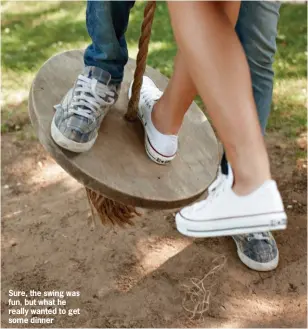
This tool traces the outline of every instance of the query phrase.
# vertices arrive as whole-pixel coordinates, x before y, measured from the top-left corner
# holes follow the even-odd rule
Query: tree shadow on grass
[[[69,2],[64,1],[38,11],[15,14],[6,13],[2,14],[2,67],[20,71],[37,69],[48,57],[60,50],[72,48],[77,44],[85,45],[90,42],[85,23],[85,2]],[[278,48],[275,65],[276,79],[305,78],[307,73],[306,64],[306,50],[307,38],[306,34],[307,24],[307,12],[304,4],[282,4],[277,42]],[[148,60],[149,65],[159,69],[168,76],[173,72],[173,61],[177,48],[173,35],[166,3],[158,1],[153,25]],[[130,21],[126,37],[129,45],[137,45],[143,18],[144,3],[137,2],[131,12]],[[84,14],[77,18],[83,10]]]
[[[282,4],[280,12],[277,41],[277,51],[274,66],[276,79],[306,78],[307,74],[307,61],[306,57],[307,37],[306,33],[307,27],[307,13],[305,4]],[[170,76],[173,69],[173,59],[177,50],[177,46],[174,39],[166,3],[158,1],[152,29],[148,60],[148,65],[158,69],[165,75]],[[143,16],[144,3],[137,3],[131,12],[130,22],[127,37],[128,44],[132,45],[138,43]],[[159,47],[156,46],[159,42]]]
[[[2,30],[3,35],[2,42],[2,65],[4,68],[11,69],[15,71],[29,71],[36,69],[60,48],[71,49],[74,43],[82,43],[89,42],[89,38],[84,19],[79,20],[75,17],[85,9],[85,3],[76,2],[65,2],[65,1],[44,10],[32,13],[8,14],[3,15]],[[53,17],[53,15],[59,15],[59,18]]]
[[[161,73],[169,77],[171,76],[173,69],[174,56],[176,55],[177,50],[177,46],[174,39],[169,17],[167,6],[165,2],[157,2],[154,20],[153,23],[149,47],[149,51],[147,60],[147,64],[152,67],[160,70]],[[143,12],[144,4],[140,3],[136,3],[133,9],[132,9],[126,38],[129,45],[134,45],[138,43],[143,17]]]

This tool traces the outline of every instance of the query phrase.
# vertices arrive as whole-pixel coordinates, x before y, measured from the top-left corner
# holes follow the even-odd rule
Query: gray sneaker
[[[275,269],[278,265],[279,258],[279,254],[277,246],[274,238],[270,232],[263,232],[261,233],[257,233],[232,236],[237,246],[237,252],[240,259],[245,265],[251,269],[258,271],[270,271]]]
[[[119,90],[119,86],[111,85],[110,82],[111,77],[109,73],[97,67],[86,67],[83,73],[79,75],[73,88],[69,90],[60,104],[54,106],[56,110],[51,127],[51,136],[56,143],[63,148],[78,153],[88,151],[93,145],[97,137],[100,126],[109,109],[117,101]]]

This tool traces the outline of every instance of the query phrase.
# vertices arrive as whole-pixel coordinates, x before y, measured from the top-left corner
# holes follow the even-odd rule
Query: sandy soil
[[[68,308],[81,308],[81,314],[73,317],[59,316],[52,327],[246,327],[306,327],[306,288],[307,247],[306,216],[307,197],[306,190],[306,170],[301,163],[293,161],[297,146],[282,140],[280,136],[270,135],[268,141],[274,174],[281,189],[289,217],[288,230],[274,234],[280,249],[280,264],[276,271],[265,273],[257,273],[246,268],[238,259],[232,238],[199,239],[195,240],[181,236],[175,229],[172,213],[147,211],[142,219],[137,219],[135,227],[124,229],[116,229],[99,225],[92,232],[87,224],[88,208],[83,188],[54,162],[37,142],[18,141],[13,133],[2,136],[2,323],[2,327],[8,327],[8,290],[80,290],[81,297],[68,300]],[[211,268],[213,259],[224,255],[227,259],[224,269],[213,278],[218,283],[212,289],[212,297],[209,311],[201,319],[189,320],[189,314],[181,307],[184,294],[182,285],[190,283],[193,277],[200,278]]]

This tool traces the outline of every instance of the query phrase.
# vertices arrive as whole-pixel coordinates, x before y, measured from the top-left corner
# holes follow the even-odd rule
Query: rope
[[[140,91],[142,83],[143,76],[145,71],[148,51],[148,47],[151,35],[151,31],[156,5],[156,1],[148,1],[148,2],[144,10],[144,17],[141,29],[141,35],[139,39],[139,51],[138,51],[136,68],[134,76],[134,80],[132,88],[132,95],[128,105],[128,109],[125,116],[128,121],[134,121],[137,117],[138,106],[140,95]]]
[[[144,17],[141,29],[141,35],[139,39],[139,49],[136,62],[137,62],[134,77],[134,81],[132,89],[132,96],[129,102],[127,112],[125,116],[129,121],[135,120],[137,116],[138,106],[142,81],[145,70],[149,44],[151,33],[152,22],[153,22],[156,5],[156,1],[148,1],[148,2],[144,10]],[[86,187],[86,192],[91,212],[91,225],[93,230],[94,224],[95,211],[97,213],[103,224],[110,223],[114,225],[124,226],[126,224],[133,224],[132,219],[135,215],[140,216],[134,206],[125,205],[107,198],[94,191],[91,190]]]

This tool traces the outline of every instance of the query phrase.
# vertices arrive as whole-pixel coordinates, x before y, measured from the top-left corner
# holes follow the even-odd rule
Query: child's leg
[[[126,65],[128,58],[128,53],[125,39],[125,35],[129,20],[129,13],[135,1],[92,1],[88,0],[87,5],[86,20],[88,33],[92,40],[92,44],[85,50],[84,61],[86,66],[93,66],[98,67],[109,73],[111,76],[111,83],[118,84],[122,82],[124,71],[124,66]]]
[[[183,57],[198,91],[204,102],[226,150],[227,156],[234,170],[235,180],[234,190],[240,194],[248,193],[270,178],[269,161],[262,136],[252,92],[251,81],[246,58],[232,25],[222,9],[214,2],[169,2],[170,15],[176,39]]]
[[[89,1],[87,3],[87,26],[88,32],[92,40],[92,44],[86,49],[84,56],[85,69],[76,78],[73,89],[68,91],[61,103],[56,105],[56,112],[51,127],[51,134],[54,141],[61,147],[77,153],[88,151],[95,143],[101,123],[103,119],[111,107],[118,99],[119,87],[123,79],[124,67],[128,59],[128,55],[125,38],[124,34],[126,30],[129,18],[129,12],[134,2],[132,1]],[[82,90],[87,92],[80,92]]]

